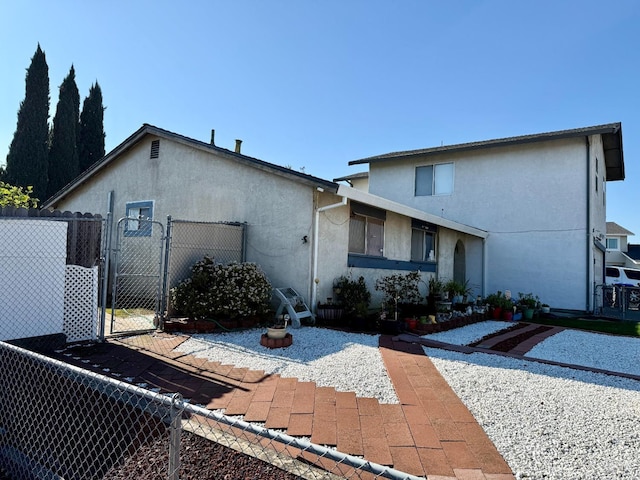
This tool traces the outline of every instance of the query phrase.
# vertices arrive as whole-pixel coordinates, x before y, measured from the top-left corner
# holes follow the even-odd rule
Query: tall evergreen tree
[[[59,98],[53,122],[53,131],[49,153],[49,170],[48,197],[54,194],[78,175],[79,171],[77,143],[79,127],[79,94],[75,79],[75,71],[72,65],[68,74],[63,81],[60,87]]]
[[[79,173],[83,172],[90,166],[104,156],[105,152],[105,136],[103,124],[104,110],[101,89],[97,81],[90,89],[88,97],[84,99],[82,112],[80,116],[80,126],[78,144],[79,166]]]
[[[45,55],[39,44],[26,74],[25,100],[21,103],[18,113],[17,127],[7,156],[5,176],[4,180],[11,184],[22,187],[33,186],[33,191],[36,196],[42,198],[46,195],[47,187],[49,118],[49,84],[48,67]]]

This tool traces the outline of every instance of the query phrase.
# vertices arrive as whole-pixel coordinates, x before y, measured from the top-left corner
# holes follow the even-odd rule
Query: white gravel
[[[549,338],[537,345],[528,352],[527,356],[607,370],[640,375],[640,338],[634,338],[570,330],[565,330]]]
[[[289,330],[293,336],[293,344],[287,348],[269,349],[259,344],[260,335],[265,331],[259,329],[208,335],[195,335],[178,347],[176,351],[239,367],[279,374],[283,377],[295,377],[302,381],[313,381],[318,386],[330,386],[339,391],[352,392],[361,397],[377,398],[381,403],[400,403],[384,366],[379,350],[379,336],[353,333],[310,327]]]
[[[519,479],[640,479],[640,382],[622,378],[486,354],[467,355],[438,349],[424,348],[441,373],[478,420]],[[585,360],[575,355],[576,350],[588,352],[583,355],[600,368],[629,372],[637,367],[638,355],[632,363],[623,364],[630,359],[614,349],[634,350],[640,340],[588,333],[567,331],[568,335],[558,335],[545,341],[534,356],[551,359],[555,351],[563,352],[554,359],[570,363]],[[465,344],[470,336],[467,327],[456,330],[462,335],[455,340],[455,331],[450,331],[452,343]]]

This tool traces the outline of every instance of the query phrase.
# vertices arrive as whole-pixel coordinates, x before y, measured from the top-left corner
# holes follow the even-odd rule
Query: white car
[[[626,307],[630,310],[640,310],[640,269],[636,269],[614,266],[606,266],[606,277],[605,281],[607,285],[615,285],[623,287],[622,290],[625,294],[626,298]],[[608,297],[608,302],[612,307],[617,305],[616,299],[618,296],[617,288],[611,288],[606,293]]]
[[[605,284],[610,285],[640,286],[640,269],[636,269],[616,266],[606,266],[606,275]]]

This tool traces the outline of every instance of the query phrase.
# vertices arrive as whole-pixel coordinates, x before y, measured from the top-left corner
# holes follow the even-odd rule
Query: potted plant
[[[455,280],[448,280],[443,286],[443,290],[447,293],[452,304],[462,303],[466,303],[465,300],[469,295],[472,291],[468,285],[468,280],[463,283],[459,282]]]
[[[376,280],[375,289],[382,292],[384,297],[384,303],[393,307],[393,321],[398,321],[399,311],[399,306],[401,303],[416,304],[420,302],[421,298],[418,286],[421,280],[420,273],[416,271],[405,274],[394,274],[382,277]]]
[[[365,319],[368,313],[371,298],[371,294],[366,284],[364,277],[360,276],[356,281],[346,276],[342,276],[334,281],[334,291],[337,296],[338,302],[344,310],[344,313],[349,316],[357,328],[362,328]]]
[[[545,315],[550,313],[550,307],[548,304],[544,303],[542,304],[541,305],[541,313],[545,314]]]
[[[536,308],[539,302],[539,298],[531,293],[524,293],[520,292],[519,295],[518,304],[522,310],[525,319],[530,320],[532,319]]]

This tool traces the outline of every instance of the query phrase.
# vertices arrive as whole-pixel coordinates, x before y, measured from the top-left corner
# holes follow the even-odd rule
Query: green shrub
[[[173,307],[182,314],[194,319],[219,318],[234,318],[247,317],[264,313],[269,309],[272,287],[263,271],[255,263],[233,263],[226,265],[216,264],[212,258],[205,256],[202,260],[193,265],[190,277],[171,290],[171,298]]]
[[[353,280],[345,276],[340,276],[334,283],[334,289],[339,303],[345,310],[349,314],[354,314],[363,316],[368,313],[368,308],[371,300],[371,296],[363,276],[359,276],[358,280]]]

